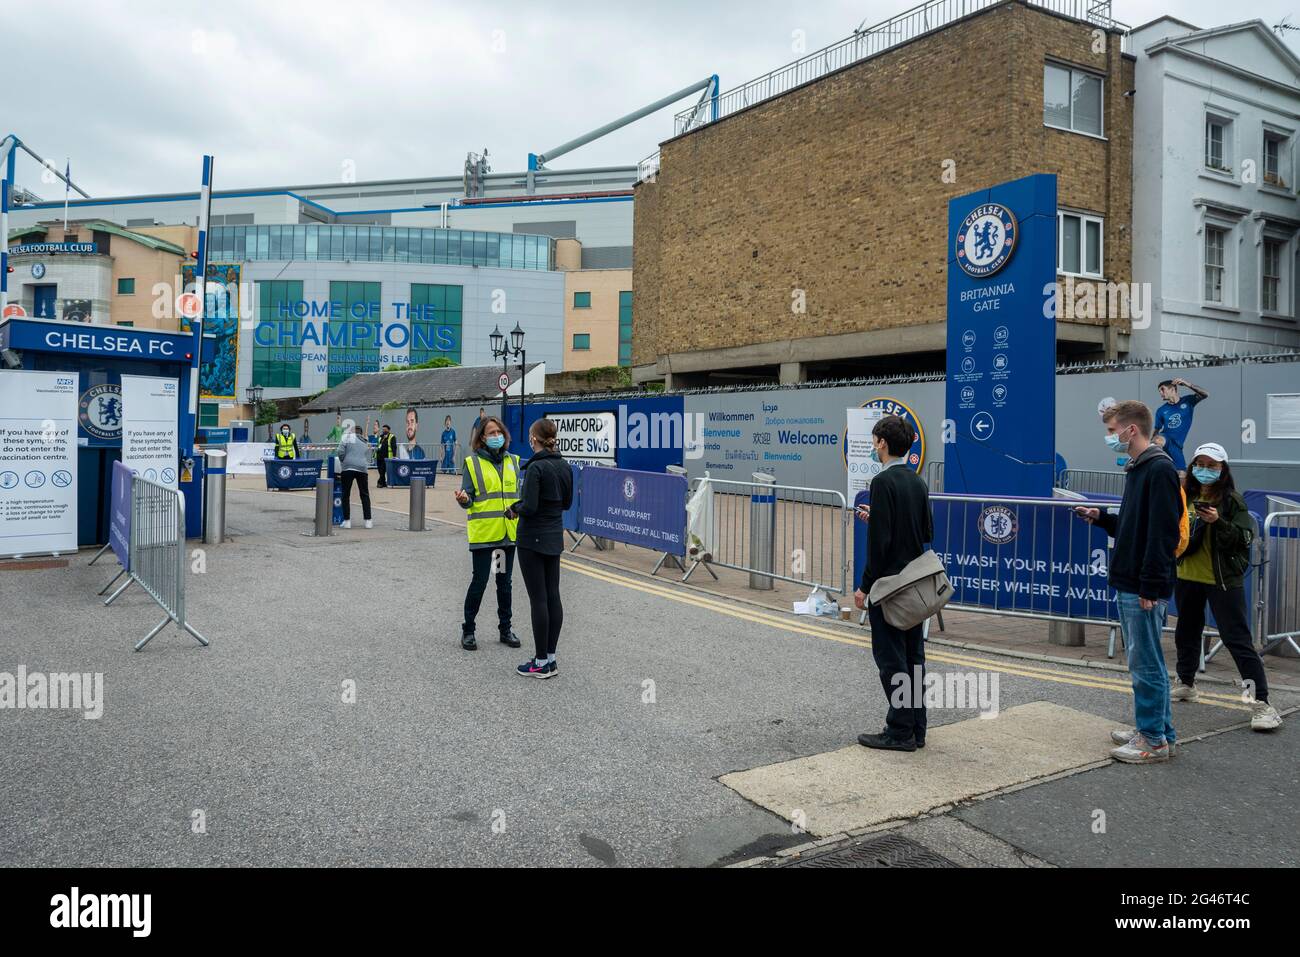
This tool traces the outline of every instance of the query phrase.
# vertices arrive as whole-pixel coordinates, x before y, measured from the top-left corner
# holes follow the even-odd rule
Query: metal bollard
[[[425,509],[426,483],[424,477],[412,477],[410,481],[409,512],[409,519],[408,530],[413,531],[425,531]]]
[[[221,544],[225,538],[226,510],[226,466],[227,452],[219,450],[205,450],[206,464],[204,481],[203,542],[209,544]]]
[[[333,500],[334,480],[325,478],[318,478],[316,482],[315,513],[315,528],[314,535],[318,537],[325,537],[331,535],[331,523],[333,507]]]
[[[773,590],[774,583],[771,577],[757,573],[751,570],[769,571],[775,570],[775,553],[776,495],[772,487],[775,483],[775,476],[759,473],[752,473],[754,484],[751,495],[749,531],[749,587],[756,590]]]

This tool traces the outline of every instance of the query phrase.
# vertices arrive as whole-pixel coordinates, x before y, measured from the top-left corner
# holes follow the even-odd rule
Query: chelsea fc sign
[[[958,229],[955,243],[957,263],[966,274],[975,278],[986,278],[998,272],[1011,259],[1018,237],[1018,227],[1014,214],[1005,206],[995,203],[979,205],[969,213]]]

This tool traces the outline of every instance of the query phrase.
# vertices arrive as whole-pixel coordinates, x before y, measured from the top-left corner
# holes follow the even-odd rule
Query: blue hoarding
[[[434,487],[439,464],[437,459],[420,460],[389,458],[386,462],[386,483],[393,487],[409,487],[413,478],[423,478],[428,488]]]
[[[309,489],[314,488],[321,471],[323,460],[317,459],[302,459],[290,460],[264,459],[266,482],[268,489]]]
[[[1054,305],[1057,183],[1054,175],[1038,174],[953,199],[949,204],[946,415],[955,427],[945,455],[944,489],[951,493],[1050,496],[1055,466],[1055,320]]]
[[[615,463],[621,469],[661,472],[669,465],[684,465],[684,441],[691,434],[681,395],[622,398],[615,397],[595,400],[567,401],[527,401],[525,427],[548,414],[571,413],[608,413],[614,417]],[[511,450],[525,459],[531,455],[526,429],[519,429],[519,403],[516,397],[507,406],[502,417],[512,437]]]
[[[685,476],[671,473],[633,471],[622,469],[592,467],[581,470],[579,484],[581,499],[578,521],[579,530],[588,535],[606,538],[680,556],[685,556],[685,541],[687,482]]]
[[[114,554],[124,570],[130,571],[129,547],[132,512],[131,498],[134,472],[119,461],[114,461],[112,471],[109,525],[109,543]]]

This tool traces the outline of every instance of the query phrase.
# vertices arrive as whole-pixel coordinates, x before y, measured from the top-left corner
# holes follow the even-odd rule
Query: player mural
[[[240,306],[240,285],[241,267],[237,264],[209,264],[207,268],[203,335],[215,337],[215,350],[211,361],[203,363],[200,369],[199,390],[201,398],[237,400],[236,376]],[[182,266],[182,278],[186,289],[192,289],[195,277],[193,265]],[[190,331],[189,321],[182,317],[180,327],[182,331]]]

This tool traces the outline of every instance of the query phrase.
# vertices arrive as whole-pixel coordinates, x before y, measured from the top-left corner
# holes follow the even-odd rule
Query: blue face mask
[[[1121,441],[1118,434],[1108,433],[1103,438],[1110,449],[1118,453],[1127,452],[1130,443]]]
[[[1221,476],[1221,472],[1215,469],[1203,467],[1192,467],[1192,473],[1195,479],[1203,485],[1211,485],[1217,482]]]
[[[485,441],[487,446],[493,450],[499,450],[505,445],[505,440],[503,435],[498,434],[487,437]]]

